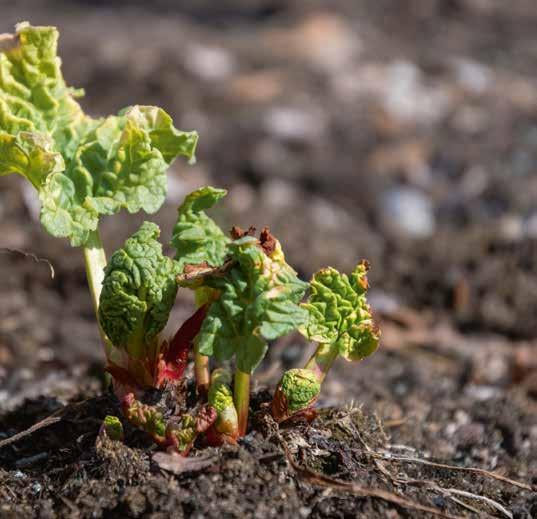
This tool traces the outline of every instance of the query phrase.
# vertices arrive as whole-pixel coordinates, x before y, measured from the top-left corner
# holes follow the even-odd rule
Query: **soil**
[[[370,259],[370,300],[384,336],[378,353],[359,365],[338,361],[324,384],[319,416],[311,425],[299,423],[277,429],[264,407],[283,368],[300,366],[311,348],[295,335],[275,343],[257,377],[250,432],[236,447],[196,448],[186,463],[168,459],[130,428],[123,445],[97,437],[102,418],[116,409],[102,378],[102,356],[79,250],[46,235],[39,225],[36,197],[18,178],[3,177],[0,189],[0,517],[383,517],[484,516],[537,518],[537,318],[537,169],[537,9],[534,0],[410,0],[403,9],[399,1],[332,0],[329,10],[318,0],[267,0],[183,1],[128,2],[0,0],[0,33],[22,20],[57,25],[61,31],[60,51],[69,83],[86,88],[85,109],[94,114],[110,113],[134,102],[164,106],[180,128],[200,130],[200,144],[196,166],[173,165],[168,201],[158,215],[103,219],[103,241],[113,251],[145,217],[158,222],[169,237],[177,206],[189,190],[208,183],[230,189],[227,199],[213,215],[228,228],[268,225],[303,278],[326,264],[348,271],[363,257]],[[170,332],[192,311],[190,294],[180,290]]]

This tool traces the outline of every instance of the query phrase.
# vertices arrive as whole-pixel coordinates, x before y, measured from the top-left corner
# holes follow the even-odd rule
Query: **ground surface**
[[[328,12],[320,1],[226,0],[216,9],[212,2],[117,2],[0,1],[1,33],[21,20],[58,25],[62,31],[61,52],[68,81],[87,90],[85,107],[94,114],[109,113],[133,102],[162,105],[173,114],[180,128],[200,130],[199,162],[192,168],[177,164],[170,175],[170,199],[157,218],[165,240],[174,222],[175,209],[189,189],[208,183],[230,188],[226,203],[215,216],[225,225],[270,225],[283,244],[289,260],[305,278],[325,263],[348,270],[363,256],[371,260],[371,302],[384,333],[381,351],[361,365],[338,364],[325,384],[321,406],[339,408],[324,414],[312,425],[278,432],[261,417],[240,448],[198,452],[206,466],[173,476],[152,460],[153,452],[134,434],[125,446],[94,444],[100,419],[113,404],[104,395],[100,374],[102,359],[79,251],[46,236],[39,226],[35,199],[17,179],[3,178],[0,187],[0,441],[57,412],[58,421],[0,449],[0,517],[166,517],[171,516],[352,517],[361,512],[370,517],[427,516],[428,512],[412,508],[417,503],[454,516],[474,513],[459,502],[498,517],[537,517],[536,494],[485,475],[401,461],[393,457],[429,459],[463,467],[482,467],[530,485],[537,483],[537,268],[537,36],[537,8],[532,0],[443,0],[410,2],[334,0]],[[272,388],[282,367],[298,366],[308,354],[307,346],[294,336],[273,346],[257,385]],[[111,249],[119,245],[143,218],[114,218],[104,222],[104,240]],[[411,502],[397,504],[387,495],[366,496],[355,485],[392,492]],[[189,311],[190,296],[180,293],[173,321],[178,324]],[[6,249],[24,250],[51,261],[56,275],[52,279],[48,264]]]

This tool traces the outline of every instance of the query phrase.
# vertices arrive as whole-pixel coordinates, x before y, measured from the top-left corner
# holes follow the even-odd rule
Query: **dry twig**
[[[372,456],[380,458],[386,461],[397,461],[409,463],[417,463],[437,468],[441,468],[449,470],[461,471],[479,474],[529,491],[534,491],[537,489],[528,484],[514,480],[493,472],[481,468],[473,467],[463,467],[440,463],[433,462],[417,458],[398,456],[394,456],[390,454],[371,453]]]
[[[439,510],[402,497],[394,493],[385,490],[365,487],[355,483],[335,479],[316,472],[309,468],[300,466],[295,460],[291,454],[286,443],[282,440],[282,444],[286,454],[287,460],[297,475],[310,482],[319,486],[325,487],[348,492],[358,496],[380,499],[403,508],[429,513],[441,517],[449,519],[463,519],[463,517],[444,513]]]

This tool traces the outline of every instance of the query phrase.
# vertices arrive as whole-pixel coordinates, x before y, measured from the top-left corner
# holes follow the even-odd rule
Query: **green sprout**
[[[124,437],[123,425],[122,424],[118,417],[109,415],[107,415],[103,421],[99,434],[108,438],[114,441],[123,441]]]
[[[289,370],[283,377],[278,386],[272,404],[272,414],[277,421],[283,421],[297,413],[310,408],[317,399],[321,384],[336,358],[340,356],[349,361],[359,361],[374,353],[378,346],[380,333],[373,321],[370,308],[366,300],[368,262],[362,261],[349,276],[329,267],[322,269],[314,275],[310,284],[310,295],[308,301],[301,306],[308,311],[308,320],[299,330],[307,338],[318,343],[317,349],[302,370]]]
[[[280,242],[265,227],[257,238],[255,229],[232,228],[229,236],[206,214],[227,192],[207,185],[188,195],[180,207],[170,243],[176,252],[174,258],[166,257],[159,241],[160,231],[156,223],[144,222],[111,257],[108,265],[99,232],[100,217],[125,211],[155,213],[166,197],[166,171],[179,155],[193,162],[198,135],[176,129],[164,110],[150,106],[131,106],[110,117],[93,118],[85,114],[77,100],[84,93],[65,85],[57,52],[58,31],[53,27],[34,27],[25,22],[16,26],[16,34],[0,35],[0,176],[16,173],[26,178],[36,190],[41,204],[40,221],[51,236],[68,238],[72,246],[82,248],[90,292],[106,354],[106,369],[112,376],[114,391],[125,419],[152,438],[161,447],[186,456],[194,445],[234,443],[247,433],[251,376],[267,353],[270,342],[297,330],[319,345],[304,369],[290,369],[281,379],[271,407],[277,422],[309,411],[319,396],[321,384],[336,357],[361,361],[377,348],[379,336],[366,301],[367,263],[361,263],[349,277],[329,267],[317,272],[308,286],[286,261]],[[179,286],[195,291],[195,310],[170,338],[164,335]],[[193,408],[179,412],[176,405],[192,349],[198,397]],[[106,416],[100,433],[114,440],[123,439],[123,423],[115,416]],[[211,363],[234,363],[234,375],[221,365],[210,374]],[[311,295],[306,303],[301,303],[309,285]]]
[[[224,272],[218,271],[213,275],[209,274],[204,277],[204,285],[218,291],[218,298],[211,303],[196,340],[196,346],[203,355],[212,356],[220,362],[235,357],[234,400],[238,415],[240,436],[244,435],[247,429],[249,409],[250,376],[262,361],[268,349],[268,342],[291,332],[306,322],[307,311],[298,305],[307,288],[307,284],[298,279],[295,272],[286,262],[279,242],[265,229],[258,240],[252,236],[242,236],[228,244],[230,267]]]
[[[231,389],[232,376],[230,371],[225,368],[216,368],[211,375],[211,383],[208,398],[208,403],[217,411],[217,417],[209,442],[214,445],[219,445],[223,443],[235,443],[239,434],[237,410],[236,410],[233,399],[233,393]]]

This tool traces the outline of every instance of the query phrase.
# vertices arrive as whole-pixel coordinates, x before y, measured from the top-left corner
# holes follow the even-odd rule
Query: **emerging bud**
[[[124,437],[123,425],[119,419],[115,416],[107,415],[103,421],[99,433],[100,436],[104,436],[114,441],[123,441]]]
[[[213,408],[204,405],[200,410],[196,416],[189,414],[183,415],[180,423],[169,423],[166,430],[166,436],[169,443],[180,455],[187,457],[198,435],[207,431],[214,423],[217,417],[216,412]]]
[[[135,399],[133,394],[129,392],[122,400],[122,407],[125,418],[135,426],[147,433],[152,437],[154,441],[160,445],[166,444],[166,422],[162,413],[156,407],[144,404]]]
[[[284,374],[279,384],[274,396],[271,408],[274,419],[279,423],[284,421],[297,413],[310,408],[315,402],[319,395],[321,387],[320,383],[315,373],[308,369],[291,369]]]
[[[211,376],[211,384],[208,397],[209,405],[215,409],[217,414],[217,418],[212,428],[208,431],[207,438],[210,445],[217,446],[226,443],[236,443],[239,434],[238,427],[238,415],[233,400],[233,395],[230,386],[232,378],[230,371],[222,367],[214,370]]]

